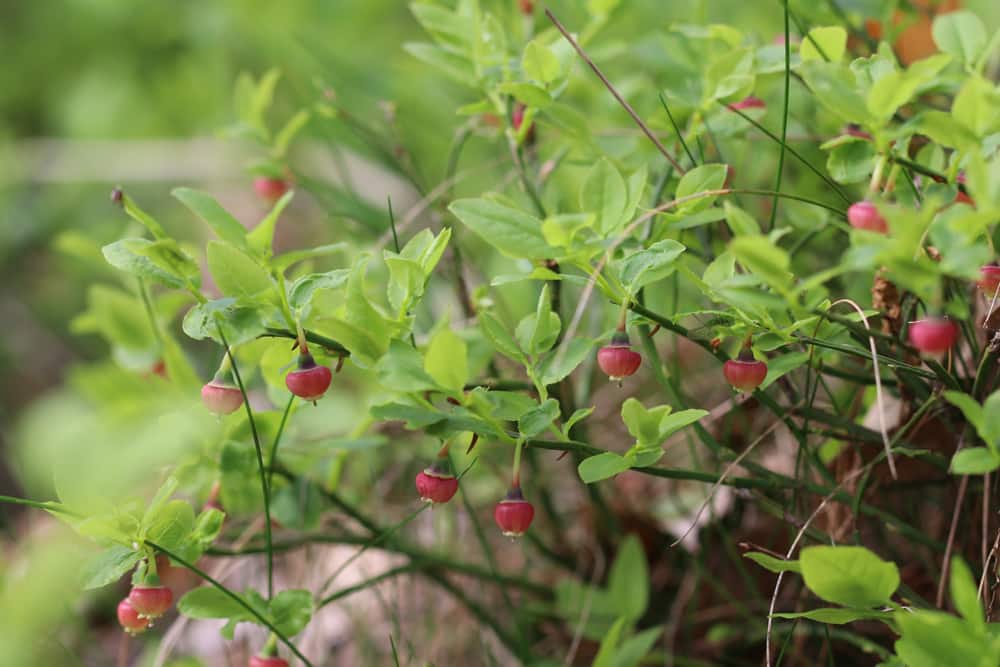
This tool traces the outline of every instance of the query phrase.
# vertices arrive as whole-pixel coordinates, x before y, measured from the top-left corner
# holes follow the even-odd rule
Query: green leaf
[[[204,192],[188,188],[176,188],[171,193],[208,225],[222,240],[241,248],[247,245],[247,231],[245,227],[222,207],[212,196]]]
[[[190,309],[183,319],[182,327],[184,332],[193,339],[198,340],[210,339],[222,344],[219,334],[220,325],[229,345],[235,346],[253,339],[264,333],[266,328],[261,316],[261,311],[256,308],[239,306],[233,298],[224,298],[196,305]]]
[[[761,233],[759,223],[751,216],[742,209],[728,201],[723,202],[723,209],[726,221],[735,236],[748,235],[758,235]]]
[[[886,620],[892,617],[890,613],[867,609],[839,608],[820,608],[803,612],[785,613],[774,613],[773,617],[785,619],[795,619],[804,618],[832,625],[840,625],[859,620],[867,620],[871,619]]]
[[[595,657],[591,667],[613,667],[613,663],[616,650],[622,634],[624,630],[627,619],[623,618],[618,618],[601,640],[597,654]]]
[[[404,341],[396,339],[391,341],[387,352],[378,362],[375,367],[376,374],[380,383],[385,387],[392,390],[406,393],[438,390],[438,386],[433,377],[425,370],[424,361],[420,353]]]
[[[662,279],[674,272],[674,264],[677,259],[687,248],[680,243],[669,239],[655,243],[648,248],[628,255],[621,263],[620,278],[630,294],[634,295],[644,286]]]
[[[810,30],[806,38],[802,40],[800,48],[800,55],[803,62],[811,60],[828,60],[836,64],[841,61],[846,50],[847,38],[847,33],[845,29],[839,26],[831,26],[829,27],[818,27]]]
[[[456,334],[446,324],[438,329],[430,341],[425,353],[424,368],[431,377],[441,386],[457,394],[461,393],[465,384],[469,378],[468,373],[467,348],[465,341]]]
[[[518,419],[518,428],[521,435],[525,438],[531,438],[541,433],[547,429],[559,415],[559,403],[551,398],[541,404],[534,407]]]
[[[622,404],[621,413],[622,419],[630,433],[636,439],[640,446],[649,446],[658,445],[662,442],[661,433],[661,425],[672,410],[669,405],[661,405],[648,410],[635,398],[630,397]]]
[[[274,285],[268,272],[254,260],[236,247],[223,242],[213,240],[207,243],[207,262],[211,273],[217,285],[224,295],[242,299],[252,300],[256,297],[272,289]]]
[[[238,621],[256,621],[253,615],[237,602],[215,587],[203,586],[190,591],[181,598],[177,604],[179,612],[192,619],[213,619],[220,618]],[[262,608],[259,612],[265,612]]]
[[[603,236],[620,227],[628,198],[626,183],[620,173],[608,159],[602,158],[591,167],[580,189],[580,205],[582,211],[596,215],[596,227]]]
[[[872,142],[861,140],[844,142],[830,151],[827,160],[827,169],[834,180],[840,183],[848,184],[863,182],[870,176],[873,166],[876,150]]]
[[[956,556],[951,560],[950,581],[950,592],[955,608],[961,616],[980,632],[984,632],[987,628],[983,610],[979,600],[977,584],[965,562],[960,557]]]
[[[584,459],[578,466],[578,473],[582,481],[589,484],[609,478],[627,470],[631,467],[630,463],[624,456],[611,452],[604,452]]]
[[[781,355],[768,360],[768,367],[765,379],[760,386],[762,390],[767,388],[774,382],[784,375],[800,367],[809,361],[809,352],[793,352]]]
[[[410,42],[403,45],[405,51],[419,60],[439,70],[453,81],[464,86],[475,86],[479,79],[471,62],[465,58],[454,54],[441,47],[427,43]]]
[[[141,558],[141,553],[120,545],[115,545],[101,552],[84,565],[81,573],[82,581],[82,587],[86,590],[99,588],[117,581],[135,566]]]
[[[821,104],[844,121],[853,123],[866,124],[869,120],[865,98],[858,92],[856,76],[849,68],[835,63],[828,63],[814,60],[802,63],[801,72],[807,84]]]
[[[288,298],[289,304],[294,310],[299,310],[310,304],[316,292],[320,290],[339,289],[346,285],[351,273],[349,269],[337,269],[328,272],[308,274],[299,278],[290,286]]]
[[[904,72],[893,71],[881,77],[869,92],[867,100],[868,110],[872,116],[882,122],[888,121],[896,112],[899,107],[906,103],[924,86],[932,82],[937,75],[952,58],[946,54],[939,54],[916,62]]]
[[[799,560],[786,560],[777,558],[761,552],[746,552],[744,557],[749,559],[766,569],[775,573],[786,572],[792,572],[801,573],[801,566]]]
[[[923,610],[911,611],[905,610],[896,613],[893,617],[902,636],[895,644],[895,651],[908,667],[933,667],[966,665],[980,667],[989,667],[1000,663],[1000,646],[995,642],[988,642],[984,636],[977,634],[972,625],[953,615],[942,612]]]
[[[307,626],[312,617],[314,609],[314,603],[311,593],[307,590],[292,589],[281,591],[270,601],[268,619],[283,635],[290,637],[296,635]]]
[[[979,475],[989,473],[1000,467],[1000,457],[992,449],[985,447],[969,447],[956,452],[952,458],[949,470],[952,474],[963,475]]]
[[[549,47],[538,38],[526,44],[522,60],[522,67],[526,75],[533,80],[545,84],[551,83],[560,77],[562,69],[558,59]]]
[[[273,149],[274,155],[281,157],[285,156],[288,148],[295,136],[304,128],[311,118],[310,111],[302,109],[298,111],[290,118],[276,135],[273,144]]]
[[[564,422],[562,431],[565,438],[570,439],[570,433],[573,426],[594,412],[594,407],[578,409]]]
[[[988,446],[996,452],[1000,447],[1000,390],[994,392],[985,399],[983,406],[983,415],[981,436]]]
[[[696,167],[686,172],[679,182],[675,195],[675,199],[682,199],[702,192],[721,189],[725,182],[727,174],[727,166],[722,164],[709,164]],[[710,207],[715,200],[716,195],[702,197],[685,202],[679,205],[676,210],[678,213],[687,214],[694,213]]]
[[[259,256],[267,258],[271,257],[273,253],[273,239],[277,221],[283,211],[291,201],[294,195],[294,191],[288,191],[275,203],[265,218],[252,230],[246,236],[247,246]]]
[[[518,347],[513,337],[498,319],[489,312],[480,311],[477,316],[481,329],[486,337],[497,350],[509,358],[519,361],[524,361],[524,355]]]
[[[576,369],[589,354],[594,344],[592,340],[584,338],[575,338],[567,343],[568,345],[563,353],[560,347],[548,353],[538,365],[538,373],[540,381],[546,386],[558,383]]]
[[[977,139],[973,133],[962,125],[956,122],[951,114],[936,110],[924,110],[906,125],[915,132],[926,135],[935,143],[945,147],[960,148],[977,143]]]
[[[634,622],[640,619],[648,606],[649,590],[649,580],[647,560],[640,541],[634,534],[630,534],[622,542],[609,574],[608,583],[609,592],[616,611],[629,621]]]
[[[688,409],[672,413],[664,416],[659,425],[658,439],[663,440],[683,428],[698,421],[708,415],[708,411],[700,409]]]
[[[450,204],[449,209],[458,219],[475,233],[507,256],[515,258],[542,259],[554,256],[555,250],[546,243],[541,231],[541,220],[516,209],[483,199],[460,199]]]
[[[882,560],[870,551],[862,547],[844,546],[812,546],[801,550],[800,559],[803,577],[808,588],[823,600],[849,607],[868,608],[886,604],[901,582],[896,564]]]
[[[662,626],[657,626],[643,631],[623,641],[615,652],[612,667],[638,667],[643,661],[663,632]]]
[[[527,106],[543,109],[550,105],[553,101],[551,95],[544,89],[536,85],[523,82],[504,82],[497,87],[502,92],[511,95],[518,101]]]
[[[102,252],[107,262],[114,267],[138,277],[154,281],[172,288],[186,288],[189,280],[196,285],[200,282],[200,272],[196,263],[176,247],[176,243],[170,240],[157,242],[139,238],[130,238],[121,240],[103,247]],[[173,251],[168,250],[172,245]]]
[[[273,269],[278,272],[283,272],[289,267],[298,262],[309,259],[326,256],[346,249],[348,247],[346,243],[338,243],[315,246],[301,250],[291,251],[274,258],[271,262]]]
[[[933,19],[932,34],[935,43],[942,52],[950,54],[963,63],[967,68],[976,63],[987,44],[987,33],[982,21],[972,12],[965,10],[960,10],[939,14]]]
[[[968,423],[972,425],[980,436],[989,444],[992,442],[986,438],[989,432],[986,426],[986,416],[982,406],[973,398],[969,395],[958,391],[949,390],[942,393],[943,397],[948,401],[960,409]]]
[[[992,84],[978,76],[973,76],[966,80],[954,99],[952,107],[952,116],[958,123],[966,128],[979,139],[991,134],[1000,131],[1000,114],[995,113],[1000,104],[1000,92]]]
[[[144,519],[145,531],[145,538],[171,551],[183,547],[188,540],[195,524],[195,517],[193,509],[189,503],[179,500],[175,500],[168,503],[151,517]]]
[[[733,239],[730,244],[729,249],[740,263],[749,270],[777,289],[786,289],[790,286],[792,277],[789,271],[790,259],[787,253],[764,236],[742,236]]]
[[[561,322],[559,316],[551,310],[551,305],[549,297],[549,287],[547,283],[542,289],[536,307],[536,312],[525,317],[518,324],[515,334],[521,350],[531,355],[539,354],[550,350],[558,337],[561,327]]]

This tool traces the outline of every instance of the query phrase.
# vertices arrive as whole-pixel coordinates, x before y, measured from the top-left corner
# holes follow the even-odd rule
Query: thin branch
[[[594,72],[606,87],[637,124],[643,132],[653,143],[659,151],[680,174],[684,175],[685,171],[680,164],[667,150],[652,131],[642,120],[628,102],[624,99],[607,78],[560,21],[555,17],[551,10],[546,9],[545,14],[563,36],[573,47],[581,57]]]

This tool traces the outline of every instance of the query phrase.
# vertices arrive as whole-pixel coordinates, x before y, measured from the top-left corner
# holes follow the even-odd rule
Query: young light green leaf
[[[898,569],[894,563],[885,561],[863,547],[843,546],[812,546],[801,550],[800,559],[803,577],[808,588],[823,600],[849,607],[869,608],[886,604],[899,585],[900,581]]]
[[[238,247],[246,247],[247,229],[229,213],[208,193],[188,188],[175,188],[171,194],[179,200],[207,224],[221,239]]]
[[[611,452],[604,452],[584,459],[578,466],[578,473],[582,481],[589,484],[609,478],[627,470],[631,467],[629,461],[621,455]]]
[[[676,200],[693,196],[703,192],[721,189],[725,183],[727,172],[726,164],[706,164],[694,168],[685,173],[678,185],[675,195]],[[712,195],[696,198],[681,204],[676,209],[677,213],[687,214],[694,213],[710,207],[717,197]]]
[[[647,410],[637,399],[629,397],[622,405],[621,412],[623,421],[629,431],[636,439],[640,446],[657,446],[661,444],[661,425],[673,410],[669,405],[662,405]]]
[[[799,560],[786,560],[777,558],[762,552],[747,552],[743,556],[753,561],[762,567],[774,573],[787,572],[801,573],[801,566]]]
[[[949,583],[952,600],[956,609],[962,617],[972,625],[977,631],[983,632],[987,629],[983,609],[979,601],[977,584],[965,562],[959,556],[952,557]]]
[[[969,447],[955,453],[951,461],[949,472],[958,475],[981,475],[995,471],[1000,465],[1000,456],[994,451],[986,447]]]
[[[350,275],[350,269],[337,269],[328,272],[308,274],[297,279],[290,287],[288,296],[289,304],[293,309],[298,310],[309,304],[317,291],[328,289],[339,289],[346,285]]]
[[[548,46],[539,39],[535,39],[527,44],[522,59],[522,67],[527,77],[539,83],[548,84],[559,78],[562,70],[559,60]]]
[[[728,201],[724,201],[723,208],[727,224],[735,236],[750,235],[760,235],[760,227],[757,221],[742,209]]]
[[[447,324],[438,328],[430,341],[425,353],[424,366],[425,371],[441,386],[455,393],[461,393],[468,378],[467,346],[464,340],[454,333]]]
[[[658,437],[661,441],[683,428],[698,421],[708,415],[708,411],[700,409],[688,409],[677,412],[674,412],[663,417],[659,425],[659,430]]]
[[[273,240],[276,223],[282,212],[291,201],[294,195],[294,191],[288,191],[274,204],[269,212],[265,217],[254,229],[247,233],[246,238],[248,247],[259,256],[270,259],[273,253]]]
[[[942,52],[950,54],[960,61],[967,67],[972,67],[978,60],[987,44],[987,33],[982,21],[973,12],[965,10],[959,10],[950,12],[938,14],[934,19],[932,27],[932,35],[935,43]]]
[[[846,49],[847,39],[847,31],[841,26],[828,26],[826,27],[818,27],[810,30],[806,38],[801,41],[800,54],[802,61],[817,60],[827,60],[834,63],[841,62]]]

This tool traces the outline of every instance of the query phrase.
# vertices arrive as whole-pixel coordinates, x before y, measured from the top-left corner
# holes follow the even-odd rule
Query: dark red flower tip
[[[888,232],[888,226],[885,220],[878,211],[875,205],[871,201],[863,200],[850,206],[847,212],[847,218],[852,227],[884,234]]]
[[[991,294],[997,291],[1000,286],[1000,266],[993,264],[980,267],[980,278],[977,284],[983,290]]]
[[[261,176],[254,179],[253,184],[254,189],[259,196],[269,202],[274,202],[281,198],[289,189],[289,183],[285,179]]]
[[[251,657],[249,661],[249,667],[288,667],[288,662],[282,658],[274,656],[268,657],[256,655]]]
[[[221,382],[216,379],[202,386],[201,395],[203,403],[210,412],[221,415],[229,414],[239,409],[243,402],[243,396],[238,388]]]
[[[140,616],[139,612],[134,608],[127,597],[119,602],[117,609],[117,617],[120,624],[125,631],[133,635],[143,632],[150,626],[150,619]]]
[[[519,0],[518,2],[519,8],[522,14],[529,16],[533,14],[534,8],[534,4],[533,0]]]
[[[322,397],[329,387],[332,380],[332,372],[328,367],[317,365],[310,354],[306,353],[299,356],[299,368],[286,376],[286,386],[294,394],[306,400],[314,401]]]
[[[766,103],[761,99],[753,95],[751,95],[739,101],[728,105],[730,109],[735,110],[762,109],[766,108]]]
[[[534,516],[534,509],[531,503],[524,499],[520,489],[516,487],[510,490],[504,499],[497,503],[494,512],[495,522],[505,536],[517,538],[527,531],[531,524]]]
[[[173,602],[173,595],[170,589],[164,586],[133,586],[128,596],[127,600],[140,616],[148,618],[157,618],[165,613],[171,606]]]
[[[735,359],[726,361],[723,370],[727,382],[736,389],[745,393],[751,392],[761,385],[766,377],[768,369],[766,362],[755,360]]]
[[[957,324],[951,319],[939,317],[931,317],[909,323],[908,336],[911,345],[924,354],[931,356],[940,356],[949,350],[957,340],[959,332]]]
[[[862,129],[861,126],[855,123],[850,123],[845,126],[842,134],[870,141],[874,140],[873,136],[868,132]]]
[[[458,480],[454,475],[437,470],[432,466],[417,474],[415,481],[416,487],[421,499],[427,502],[435,504],[446,503],[454,496],[458,488]]]

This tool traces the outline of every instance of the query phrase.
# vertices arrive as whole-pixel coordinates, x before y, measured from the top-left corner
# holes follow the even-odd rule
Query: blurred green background
[[[219,132],[234,121],[232,98],[236,77],[245,70],[257,76],[274,66],[283,72],[273,112],[275,124],[332,91],[337,105],[375,125],[382,125],[385,100],[395,103],[396,140],[407,149],[432,186],[441,179],[453,130],[462,121],[453,110],[475,98],[404,52],[403,43],[425,38],[402,0],[183,0],[132,2],[121,0],[16,0],[0,5],[0,264],[0,452],[16,444],[46,456],[49,436],[88,447],[107,425],[58,393],[32,415],[30,405],[62,386],[75,364],[105,359],[109,348],[98,336],[73,333],[70,322],[85,308],[88,285],[118,278],[99,258],[81,256],[72,240],[82,237],[105,244],[121,236],[128,223],[107,197],[113,186],[121,185],[180,237],[195,240],[206,234],[168,192],[179,184],[209,190],[245,222],[257,220],[267,209],[254,195],[247,167],[258,155],[253,148]],[[725,22],[765,38],[781,31],[782,4],[779,0],[708,0],[677,4],[658,0],[623,0],[602,39],[601,61],[625,92],[643,90],[657,75],[643,76],[643,63],[661,61],[655,34],[677,20],[698,23]],[[306,230],[294,240],[301,246],[357,236],[364,228],[329,212],[330,200],[307,197],[293,209],[297,225]],[[628,121],[589,73],[579,69],[573,93],[601,111],[601,127],[627,127]],[[342,144],[378,163],[382,158],[340,123],[311,124],[306,135],[326,145]],[[813,26],[834,18],[827,3],[805,0],[791,3]],[[582,23],[584,0],[563,0],[547,4],[571,27]],[[25,489],[9,468],[0,463],[0,494],[45,492],[45,484]],[[840,8],[857,18],[881,10],[880,0],[839,0]],[[3,604],[51,594],[51,588],[8,592],[0,604],[6,618],[22,612]],[[1000,23],[996,0],[966,1],[995,31]],[[481,0],[510,23],[519,23],[515,0]],[[101,391],[101,382],[77,371],[69,395]],[[469,147],[469,163],[485,162],[497,144],[479,140]],[[769,180],[772,155],[750,166]],[[463,186],[469,192],[496,182],[497,173]],[[5,526],[18,515],[8,508],[0,508]],[[49,620],[42,614],[26,632],[42,629]],[[655,96],[647,94],[644,112],[655,113]],[[207,375],[211,354],[204,354],[199,371]],[[113,439],[102,443],[104,452],[116,445]],[[159,447],[151,433],[149,449]],[[376,192],[382,183],[365,183]],[[51,586],[73,584],[53,579]]]

